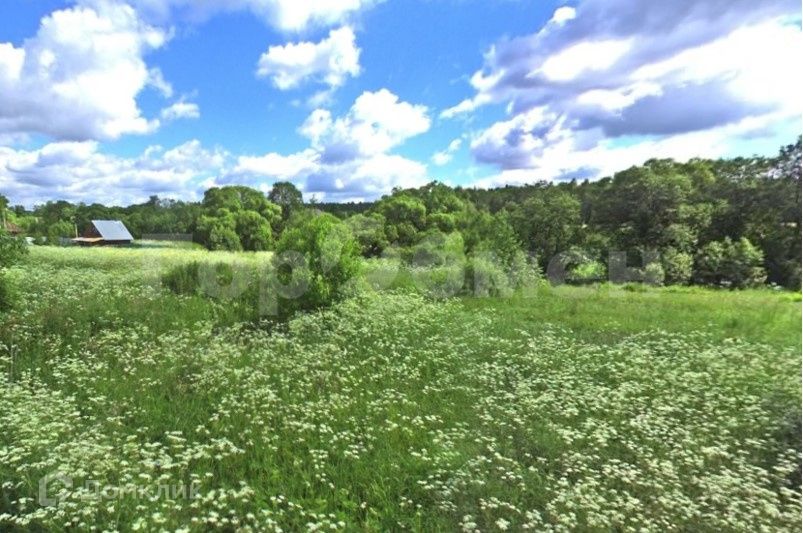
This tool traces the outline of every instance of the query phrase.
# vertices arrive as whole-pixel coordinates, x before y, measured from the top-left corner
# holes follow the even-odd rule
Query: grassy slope
[[[237,521],[267,530],[273,522],[294,531],[310,524],[372,530],[451,530],[472,524],[484,531],[506,525],[598,529],[636,527],[660,531],[670,524],[693,530],[744,530],[756,524],[783,531],[799,518],[799,506],[781,490],[797,457],[788,453],[800,398],[800,304],[793,295],[759,291],[653,290],[645,292],[564,287],[539,291],[534,297],[434,303],[403,295],[381,295],[343,304],[332,312],[299,319],[280,337],[233,326],[239,315],[225,305],[198,297],[178,297],[142,282],[141,264],[155,270],[191,256],[172,251],[35,249],[29,264],[13,272],[23,291],[20,309],[0,320],[0,363],[4,363],[0,401],[0,479],[0,526],[38,524],[54,530],[83,513],[74,524],[129,527],[141,518],[143,529],[188,525],[199,531]],[[160,473],[168,481],[201,479],[202,503],[124,501],[100,504],[80,501],[44,512],[31,501],[20,510],[18,498],[36,497],[39,476],[56,468],[117,484],[128,478],[144,484]],[[211,257],[203,252],[189,252],[193,258]],[[3,523],[4,511],[17,518]]]

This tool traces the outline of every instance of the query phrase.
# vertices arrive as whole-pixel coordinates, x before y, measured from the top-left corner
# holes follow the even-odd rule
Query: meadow
[[[577,531],[800,531],[801,308],[799,294],[766,289],[738,291],[630,286],[541,287],[504,298],[432,298],[407,286],[375,292],[364,287],[328,310],[300,315],[286,323],[246,320],[248,312],[225,300],[171,292],[160,284],[161,274],[175,265],[194,260],[258,263],[269,256],[181,249],[64,249],[35,246],[27,259],[9,272],[19,293],[14,310],[0,317],[0,530],[235,531]],[[43,477],[50,503],[41,506]]]

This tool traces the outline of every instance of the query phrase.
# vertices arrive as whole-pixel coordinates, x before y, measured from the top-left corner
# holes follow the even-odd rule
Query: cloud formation
[[[442,166],[447,164],[452,160],[454,153],[458,151],[462,145],[462,138],[457,138],[450,142],[450,143],[446,149],[435,153],[432,157],[433,163],[439,166]]]
[[[350,27],[343,27],[329,32],[328,37],[317,43],[307,42],[289,43],[285,45],[272,46],[260,57],[257,67],[257,76],[270,79],[278,89],[283,90],[295,88],[307,81],[312,81],[325,84],[332,88],[340,87],[348,77],[356,77],[360,71],[359,59],[360,51],[356,44],[355,34]]]
[[[271,153],[255,157],[240,157],[232,171],[220,180],[226,183],[247,183],[267,190],[274,180],[291,180],[301,187],[307,196],[313,195],[326,201],[370,199],[380,196],[396,186],[409,187],[420,185],[427,181],[426,165],[389,152],[410,138],[427,131],[431,124],[426,107],[402,101],[385,88],[375,92],[363,92],[355,101],[347,113],[335,118],[329,110],[315,109],[299,129],[300,134],[310,140],[310,147],[298,153],[287,155]]]
[[[281,31],[290,32],[300,32],[313,27],[330,27],[342,24],[355,14],[380,2],[382,0],[203,0],[130,0],[130,2],[149,18],[160,23],[164,23],[173,20],[203,21],[221,12],[249,11],[261,19],[267,24]]]
[[[192,140],[168,150],[160,146],[151,146],[138,157],[124,158],[100,152],[97,141],[67,142],[54,142],[34,150],[20,150],[0,146],[0,188],[16,202],[31,206],[44,197],[80,201],[97,202],[120,205],[143,200],[153,194],[190,199],[200,196],[202,180],[212,178],[230,162],[230,154],[220,149],[208,150],[198,140]]]
[[[405,102],[384,88],[375,92],[363,92],[344,116],[333,117],[329,111],[320,109],[313,111],[299,132],[309,140],[310,146],[304,150],[286,155],[273,152],[257,156],[235,156],[224,150],[206,148],[196,139],[167,150],[158,145],[149,147],[139,157],[127,158],[104,153],[97,141],[54,142],[37,149],[20,149],[0,146],[0,189],[15,202],[31,205],[43,198],[61,198],[69,200],[123,204],[142,200],[153,194],[190,199],[197,198],[204,189],[214,185],[247,184],[267,192],[276,180],[293,180],[306,195],[329,201],[373,199],[398,186],[411,187],[427,182],[426,165],[389,152],[409,138],[427,131],[430,125],[426,107]],[[180,114],[175,105],[168,108]]]
[[[0,134],[44,134],[63,140],[115,139],[124,134],[141,134],[151,132],[159,126],[158,120],[144,118],[135,98],[146,86],[152,85],[165,95],[173,91],[157,71],[148,69],[143,58],[144,53],[162,47],[170,35],[165,31],[143,23],[131,7],[115,2],[98,0],[90,3],[56,11],[43,18],[36,34],[17,47],[10,43],[0,43]]]
[[[451,118],[490,104],[506,104],[509,118],[491,125],[470,144],[476,160],[508,172],[556,180],[567,175],[600,176],[603,167],[581,154],[604,148],[617,138],[635,139],[707,132],[726,134],[759,117],[774,117],[779,120],[800,115],[801,75],[787,61],[801,52],[798,4],[789,0],[748,1],[736,0],[645,2],[638,0],[583,0],[575,8],[562,6],[544,27],[532,35],[500,41],[485,54],[485,66],[470,78],[476,94],[441,113],[442,118]],[[551,161],[550,157],[562,157],[564,161]],[[701,150],[695,155],[709,155]]]
[[[161,110],[160,115],[162,120],[166,122],[181,119],[196,119],[200,118],[200,107],[195,103],[180,100]]]

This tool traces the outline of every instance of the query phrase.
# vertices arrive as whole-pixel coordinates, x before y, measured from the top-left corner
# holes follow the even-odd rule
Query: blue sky
[[[680,0],[670,3],[635,0],[581,0],[570,2],[515,0],[335,0],[324,2],[285,0],[3,0],[0,9],[0,121],[0,193],[28,206],[50,199],[124,204],[144,200],[151,194],[195,200],[208,186],[240,183],[267,190],[275,180],[293,180],[307,195],[330,201],[374,199],[397,186],[415,186],[434,179],[453,184],[484,187],[577,177],[596,179],[652,157],[691,158],[775,153],[780,145],[793,142],[801,132],[800,73],[789,63],[800,54],[800,4],[787,0]]]

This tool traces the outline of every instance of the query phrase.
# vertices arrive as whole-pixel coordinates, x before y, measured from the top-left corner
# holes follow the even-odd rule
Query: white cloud
[[[167,122],[179,119],[196,119],[200,118],[200,111],[199,107],[196,103],[188,102],[181,100],[161,110],[160,117]]]
[[[506,179],[521,180],[523,176],[545,179],[597,176],[658,154],[716,156],[731,136],[731,144],[741,142],[739,126],[757,121],[766,122],[765,138],[791,118],[798,120],[802,111],[799,96],[803,83],[799,69],[790,68],[789,58],[801,54],[801,26],[789,20],[799,18],[799,6],[790,0],[769,0],[757,3],[746,0],[680,0],[668,3],[627,0],[581,0],[574,8],[560,7],[549,22],[532,35],[499,41],[485,53],[484,67],[470,78],[475,94],[441,113],[443,119],[468,114],[486,104],[505,104],[509,116],[477,135],[471,144],[472,155],[480,162],[498,167]],[[618,163],[613,169],[606,164],[613,152]],[[625,136],[628,143],[615,142]]]
[[[452,159],[455,152],[458,151],[462,144],[462,138],[457,138],[450,142],[450,143],[445,150],[437,152],[432,156],[432,160],[435,165],[442,166],[448,164]]]
[[[401,101],[397,96],[386,89],[375,92],[365,92],[357,98],[348,112],[340,117],[334,117],[330,111],[322,109],[313,110],[298,132],[310,140],[310,148],[288,155],[271,153],[261,156],[245,156],[239,158],[235,167],[220,178],[220,183],[244,183],[266,190],[274,180],[290,180],[296,182],[307,196],[314,195],[319,199],[330,201],[338,200],[371,199],[380,196],[396,186],[409,187],[424,184],[427,180],[427,165],[388,152],[409,138],[427,131],[430,125],[426,107]]]
[[[570,20],[574,19],[576,16],[576,10],[569,6],[563,6],[557,9],[556,9],[550,22],[556,24],[561,25]]]
[[[737,122],[701,131],[696,131],[660,138],[649,138],[637,143],[619,145],[613,141],[596,138],[578,146],[570,130],[562,130],[554,142],[546,143],[538,150],[539,156],[519,167],[503,168],[499,173],[474,181],[473,186],[486,188],[546,181],[577,179],[591,179],[612,175],[616,172],[655,158],[670,158],[679,161],[687,161],[703,153],[712,158],[732,156],[731,145],[734,139],[750,140],[751,144],[764,135],[772,125],[784,120],[784,116],[776,114],[757,117],[749,117]]]
[[[312,196],[325,201],[334,201],[373,200],[388,192],[395,187],[406,188],[420,186],[428,182],[426,166],[420,163],[398,155],[380,153],[368,157],[335,164],[323,164],[314,172],[308,175],[303,182],[303,190],[307,196]]]
[[[385,89],[374,92],[364,92],[357,98],[346,116],[334,119],[329,111],[321,109],[313,111],[299,130],[301,134],[309,138],[313,147],[321,151],[324,162],[338,162],[383,153],[399,145],[409,138],[428,131],[431,123],[425,106],[400,101],[398,96]]]
[[[162,71],[157,67],[153,67],[148,72],[148,85],[154,88],[161,93],[164,98],[171,98],[173,95],[173,87],[164,77]]]
[[[335,87],[341,86],[349,76],[357,76],[360,71],[359,59],[361,50],[356,46],[354,31],[349,27],[342,27],[329,33],[328,37],[317,43],[309,42],[288,43],[282,46],[271,46],[259,59],[257,73],[258,77],[268,77],[278,89],[285,90],[297,87],[309,80]]]
[[[228,153],[220,149],[210,150],[203,148],[199,141],[193,140],[166,151],[160,146],[150,146],[140,157],[124,158],[100,152],[98,143],[94,141],[70,142],[54,142],[34,150],[19,150],[0,146],[0,188],[15,202],[30,206],[44,198],[58,198],[72,201],[95,202],[117,205],[141,201],[153,194],[191,199],[198,197],[201,191],[200,181],[221,172],[230,158]]]
[[[178,19],[200,22],[207,19],[217,13],[248,10],[273,27],[282,31],[300,32],[313,27],[329,27],[342,24],[355,14],[380,2],[382,0],[207,0],[203,1],[193,0],[129,0],[151,19],[161,22]]]
[[[531,74],[542,73],[549,80],[561,82],[569,81],[588,71],[603,71],[609,68],[614,64],[633,47],[633,39],[619,40],[584,41],[570,46],[547,58],[541,66]]]
[[[285,156],[277,153],[269,153],[262,156],[242,156],[238,158],[237,164],[230,175],[254,175],[262,177],[268,177],[277,181],[290,180],[307,174],[318,168],[317,154],[314,150],[308,149],[301,152]]]
[[[169,37],[166,32],[143,23],[131,7],[111,1],[97,0],[90,3],[56,11],[43,18],[36,35],[28,39],[18,48],[9,43],[0,43],[0,134],[41,133],[61,139],[114,139],[129,133],[147,133],[158,127],[158,121],[144,118],[136,102],[137,95],[150,83],[164,93],[171,92],[158,71],[148,69],[143,59],[144,53],[162,46]]]

